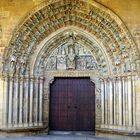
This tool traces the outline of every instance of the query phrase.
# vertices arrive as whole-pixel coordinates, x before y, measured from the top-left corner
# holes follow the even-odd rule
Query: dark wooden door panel
[[[50,108],[50,129],[55,130],[69,130],[74,131],[79,130],[83,131],[90,130],[95,130],[95,87],[93,83],[91,83],[89,78],[56,78],[54,83],[51,86]]]

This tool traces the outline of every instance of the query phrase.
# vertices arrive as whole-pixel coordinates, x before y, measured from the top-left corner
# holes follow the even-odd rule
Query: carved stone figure
[[[66,58],[64,54],[64,56],[62,55],[58,56],[57,57],[57,69],[63,70],[64,69],[65,71],[66,67]]]
[[[56,68],[56,57],[55,56],[51,56],[49,59],[49,61],[46,67],[47,67],[48,70],[55,70]]]
[[[22,62],[21,67],[20,73],[23,75],[25,74],[26,70],[26,64],[23,64]]]
[[[75,55],[73,54],[69,54],[67,57],[67,69],[75,69]]]
[[[46,66],[47,68],[47,70],[62,70],[69,69],[73,70],[75,69],[84,70],[86,69],[93,70],[98,68],[97,63],[93,57],[91,52],[85,47],[81,46],[79,43],[75,42],[71,36],[70,37],[70,38],[66,43],[61,46],[58,47],[52,54],[49,58]]]
[[[86,69],[86,59],[83,57],[79,57],[77,60],[77,69],[82,70]]]
[[[74,47],[76,46],[70,45],[68,48],[69,52],[68,50],[67,61],[67,69],[75,69],[75,48]]]
[[[10,58],[10,68],[11,72],[10,70],[11,73],[15,73],[16,69],[16,59],[17,59],[15,55],[11,55]]]
[[[87,59],[85,60],[87,60],[86,64],[86,68],[89,69],[97,69],[97,65],[94,59],[92,58],[94,57],[87,57]]]
[[[125,72],[131,72],[131,66],[130,61],[127,61],[125,64]]]

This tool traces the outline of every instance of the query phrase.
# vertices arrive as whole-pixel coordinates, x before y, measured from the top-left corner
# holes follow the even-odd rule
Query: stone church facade
[[[89,77],[91,82],[95,84],[95,131],[110,131],[130,133],[140,133],[140,78],[140,48],[138,47],[139,43],[139,30],[135,30],[133,35],[129,30],[119,16],[102,4],[94,1],[78,0],[51,0],[49,1],[45,1],[38,5],[29,13],[21,21],[12,32],[11,38],[7,44],[2,55],[1,78],[1,104],[0,129],[3,131],[9,131],[14,132],[16,131],[41,130],[49,132],[50,128],[50,100],[51,92],[50,87],[55,81],[55,77],[66,78],[83,78]]]

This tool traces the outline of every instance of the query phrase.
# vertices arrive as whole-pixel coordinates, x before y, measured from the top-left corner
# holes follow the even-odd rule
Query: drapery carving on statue
[[[26,63],[26,59],[25,58],[21,58],[20,61],[20,74],[23,75],[25,74],[26,70],[26,65],[27,67]]]
[[[125,57],[121,59],[120,58],[116,58],[115,63],[114,61],[115,65],[114,63],[113,73],[116,74],[133,73],[132,72],[136,73],[135,72],[139,73],[140,69],[140,65],[138,64],[139,62],[138,61],[140,60],[136,60],[130,59],[132,57],[128,57],[130,58],[125,60]]]
[[[56,61],[56,57],[55,56],[51,56],[50,59],[48,66],[49,69],[54,69],[58,66],[55,65],[57,64]]]
[[[67,58],[68,58],[67,63],[67,69],[75,69],[75,64],[76,66],[75,61],[75,55],[73,54],[69,54]]]
[[[131,68],[133,72],[136,72],[137,71],[136,66],[136,62],[132,62],[131,64]]]
[[[6,70],[6,71],[10,73],[8,74],[15,75],[13,74],[20,75],[25,75],[27,65],[26,62],[26,57],[17,58],[14,54],[11,54],[10,56],[8,65],[6,65],[4,71]],[[9,72],[8,70],[9,68]]]
[[[62,69],[60,70],[65,69],[66,69],[66,56],[64,55],[59,55],[61,56],[57,56],[57,68],[55,67],[54,69]],[[52,66],[51,70],[53,68]]]
[[[16,62],[17,64],[16,60],[17,62],[17,57],[16,56],[12,54],[11,56],[10,54],[10,73],[13,74],[16,72]]]
[[[72,39],[67,43],[69,43],[68,48],[67,61],[67,69],[75,69],[76,64],[75,61],[76,54],[75,53],[75,45]]]
[[[42,65],[41,67],[40,76],[44,77],[44,66]]]
[[[80,55],[77,59],[77,69],[81,70],[79,69],[83,70],[86,69],[86,59],[84,57],[80,57]]]
[[[129,60],[125,63],[125,71],[123,72],[131,72],[131,64]]]
[[[95,63],[95,60],[91,57],[87,57],[86,61],[87,59],[87,65],[86,63],[87,69],[98,69],[97,63]]]

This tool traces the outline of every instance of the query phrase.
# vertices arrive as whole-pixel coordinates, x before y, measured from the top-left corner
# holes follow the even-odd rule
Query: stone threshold
[[[49,131],[49,135],[78,135],[76,136],[81,135],[95,135],[95,132],[91,131]]]
[[[130,136],[140,136],[140,131],[135,130],[137,131],[133,130],[123,130],[111,129],[107,129],[105,128],[99,129],[100,128],[96,129],[96,133],[95,131],[96,134],[101,133],[103,133],[108,134],[106,133],[111,134],[121,135]]]
[[[0,129],[0,132],[7,132],[9,133],[12,132],[10,133],[15,132],[27,132],[32,131],[30,132],[37,131],[41,131],[47,129],[46,127],[42,126],[38,127],[22,127],[18,128],[20,127],[16,127],[4,128]]]

